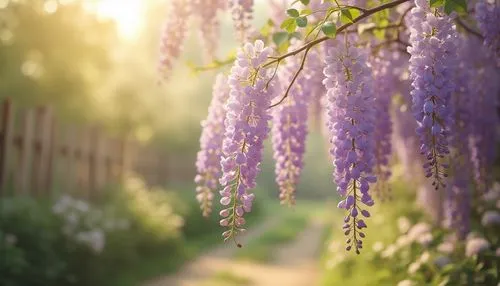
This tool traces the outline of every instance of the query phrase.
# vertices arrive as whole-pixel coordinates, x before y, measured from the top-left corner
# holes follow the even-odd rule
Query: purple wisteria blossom
[[[291,89],[287,97],[284,102],[276,107],[273,112],[273,122],[272,135],[275,164],[276,181],[280,190],[279,196],[281,203],[291,205],[295,204],[295,192],[303,166],[303,160],[305,149],[305,143],[308,130],[308,109],[311,98],[316,90],[314,85],[310,85],[314,79],[320,78],[314,73],[318,71],[316,64],[320,64],[319,57],[313,57],[312,61],[306,67],[303,75]],[[296,71],[300,65],[300,60],[297,58],[289,61],[278,75],[285,89],[291,81]],[[316,53],[315,50],[310,53]]]
[[[374,100],[372,93],[369,89],[370,73],[367,63],[367,55],[363,51],[348,44],[343,44],[337,41],[337,45],[329,49],[325,60],[326,66],[324,70],[325,78],[324,83],[327,90],[328,106],[328,124],[332,146],[331,153],[334,159],[335,170],[334,175],[338,193],[345,198],[337,205],[348,212],[344,220],[343,230],[346,236],[351,236],[346,240],[348,250],[354,247],[358,255],[362,246],[362,238],[366,236],[361,230],[367,226],[363,218],[371,215],[363,206],[372,206],[374,202],[369,192],[369,183],[376,183],[376,177],[371,174],[374,165],[373,118],[374,114],[373,110]]]
[[[159,71],[165,77],[167,77],[172,67],[173,61],[179,57],[182,50],[188,27],[188,22],[191,14],[190,7],[188,0],[172,0],[169,12],[169,15],[164,25],[160,42],[160,48]]]
[[[393,94],[396,92],[398,79],[393,69],[394,62],[397,62],[398,53],[383,50],[371,58],[371,66],[373,78],[373,91],[375,95],[375,103],[374,107],[375,111],[374,135],[375,149],[375,163],[374,172],[377,177],[377,183],[374,189],[376,195],[380,198],[385,198],[389,196],[388,189],[388,180],[391,174],[389,163],[392,147],[391,141],[392,129],[392,124],[390,116],[390,107]]]
[[[453,73],[456,67],[457,49],[456,45],[457,33],[451,17],[431,13],[428,0],[415,0],[416,7],[412,9],[408,24],[410,31],[410,46],[407,51],[411,54],[409,70],[413,89],[411,93],[413,102],[412,111],[418,123],[417,132],[421,143],[420,152],[426,157],[426,162],[423,166],[425,170],[425,176],[432,179],[432,184],[436,190],[446,186],[444,178],[448,176],[447,165],[444,161],[449,152],[448,137],[452,123],[452,110],[450,100],[451,95],[456,89]]]
[[[498,2],[493,2],[485,0],[479,0],[475,6],[475,12],[477,23],[484,37],[484,44],[488,47],[494,58],[496,58],[497,64],[500,67],[500,7]]]
[[[229,0],[229,5],[231,12],[233,20],[234,27],[238,38],[241,42],[247,42],[251,34],[251,30],[250,32],[251,27],[250,23],[253,18],[253,5],[254,0]]]
[[[256,178],[262,158],[263,142],[269,132],[268,122],[271,118],[268,109],[271,103],[274,87],[272,83],[268,84],[271,76],[268,70],[259,68],[271,53],[271,49],[264,47],[264,43],[259,40],[253,44],[247,43],[238,51],[236,60],[229,76],[230,96],[226,107],[227,111],[225,122],[226,131],[222,149],[223,155],[221,162],[223,174],[219,181],[223,187],[220,203],[226,207],[219,213],[223,218],[220,222],[221,226],[230,228],[222,234],[225,239],[234,238],[245,224],[244,213],[251,211],[254,195],[248,191],[256,186]]]
[[[477,188],[484,193],[490,186],[492,182],[492,177],[491,168],[496,157],[498,134],[496,127],[500,124],[500,120],[497,109],[499,105],[500,82],[497,80],[500,76],[500,71],[491,60],[486,51],[484,46],[481,46],[479,39],[469,38],[471,50],[468,54],[473,64],[470,73],[471,78],[469,87],[472,96],[469,97],[469,107],[471,126],[469,141],[470,154],[474,173],[474,177]]]
[[[221,148],[225,130],[224,123],[226,112],[224,106],[229,96],[229,88],[227,84],[227,77],[219,73],[216,79],[213,90],[212,100],[209,109],[208,117],[201,123],[203,129],[200,140],[200,144],[201,150],[198,152],[196,161],[197,175],[195,179],[197,186],[196,190],[197,194],[196,198],[200,204],[203,215],[208,216],[211,212],[212,206],[213,192],[218,186],[218,180],[221,175],[221,170],[220,163],[222,152]]]
[[[452,153],[450,157],[450,171],[453,175],[450,180],[446,189],[445,208],[446,220],[449,228],[456,231],[458,238],[464,239],[468,233],[470,228],[470,217],[472,194],[472,174],[471,169],[472,165],[469,152],[468,139],[473,128],[472,124],[471,104],[471,100],[475,93],[471,88],[475,64],[473,55],[476,51],[475,41],[471,41],[467,37],[463,36],[459,38],[459,56],[460,60],[458,67],[455,71],[455,81],[458,87],[452,95],[451,102],[453,105],[453,117],[452,136],[450,136],[450,145],[452,148]]]
[[[199,16],[200,22],[200,35],[203,40],[203,47],[206,51],[207,55],[210,60],[214,58],[217,47],[217,43],[219,35],[219,27],[218,12],[222,11],[226,8],[227,4],[225,0],[191,0],[192,2],[193,12]]]

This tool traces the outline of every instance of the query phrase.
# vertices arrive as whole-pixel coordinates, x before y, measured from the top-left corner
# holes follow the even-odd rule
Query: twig
[[[220,67],[228,65],[233,63],[235,59],[235,57],[230,57],[230,58],[223,60],[224,61],[215,60],[211,63],[207,65],[203,66],[192,66],[193,71],[198,72],[207,71],[220,68]]]
[[[294,75],[289,85],[288,86],[286,91],[284,95],[278,102],[273,104],[268,107],[268,109],[276,106],[282,103],[287,97],[291,89],[291,88],[298,77],[301,71],[303,70],[307,55],[312,46],[306,49],[302,58],[301,63],[299,68]]]
[[[284,95],[278,102],[271,105],[268,108],[274,107],[282,103],[288,96],[290,90],[302,70],[303,70],[307,55],[310,49],[316,45],[331,38],[324,35],[324,37],[310,41],[299,48],[284,54],[280,56],[271,58],[271,60],[263,65],[262,64],[262,68],[266,68],[275,63],[280,62],[288,57],[296,55],[305,50],[304,54],[301,61],[301,65],[294,75]],[[397,0],[373,8],[362,11],[361,15],[353,19],[352,22],[344,24],[337,29],[337,34],[343,31],[349,27],[363,19],[383,10],[388,9],[409,1],[410,0]],[[402,22],[402,18],[400,21]]]
[[[359,16],[353,19],[352,22],[344,24],[337,29],[337,33],[339,33],[356,23],[363,19],[368,17],[376,13],[386,9],[392,8],[401,4],[410,1],[408,0],[398,0],[391,2],[369,9],[368,9]],[[331,38],[329,37],[325,36],[318,39],[309,42],[297,49],[284,54],[282,56],[276,57],[262,66],[265,68],[275,63],[279,60],[280,61],[288,57],[296,55],[304,50],[309,49],[318,44]]]

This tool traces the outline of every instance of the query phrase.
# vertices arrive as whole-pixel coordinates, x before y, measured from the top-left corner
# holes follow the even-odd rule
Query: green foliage
[[[321,31],[327,36],[331,38],[335,38],[336,34],[336,26],[333,22],[329,21],[326,21],[321,27]]]
[[[293,18],[295,18],[299,17],[300,14],[299,14],[298,10],[291,8],[293,9],[289,9],[286,11],[287,15]]]
[[[59,233],[59,223],[46,206],[39,204],[31,198],[3,198],[0,202],[0,258],[0,275],[3,285],[9,286],[34,285],[56,285],[61,283],[68,266],[62,257],[61,246],[64,240]]]
[[[308,22],[307,17],[301,16],[303,17],[298,17],[295,19],[297,26],[302,28],[306,27]]]
[[[28,198],[21,197],[2,199],[0,207],[0,256],[0,275],[2,279],[2,285],[14,286],[35,285],[135,285],[142,281],[175,269],[187,259],[191,258],[205,247],[220,240],[220,236],[216,212],[208,221],[200,215],[199,207],[192,196],[187,199],[177,194],[192,194],[186,190],[176,192],[147,188],[139,179],[132,179],[122,188],[112,190],[109,196],[98,204],[89,204],[81,200],[64,197],[55,204],[45,203]],[[82,240],[85,233],[93,233],[94,231],[104,233],[104,247],[97,251],[93,248],[96,241]]]
[[[324,259],[325,270],[322,285],[335,285],[337,281],[343,281],[343,285],[363,286],[374,285],[395,285],[404,280],[409,280],[413,283],[407,285],[495,285],[494,281],[499,278],[495,270],[498,262],[493,251],[487,251],[477,256],[467,258],[464,254],[465,243],[452,241],[449,231],[433,225],[429,221],[413,203],[415,199],[412,191],[408,189],[408,185],[400,181],[392,185],[393,195],[399,199],[381,203],[373,209],[369,227],[365,230],[367,237],[363,243],[363,250],[360,256],[345,251],[339,226],[335,226],[331,236],[331,242],[326,245],[327,249]],[[498,234],[491,234],[489,240],[498,241]],[[478,233],[489,233],[482,229],[478,229]]]
[[[453,12],[463,15],[467,14],[467,1],[465,0],[430,0],[430,6],[433,8],[439,8],[443,7],[445,12],[445,13],[450,14]]]
[[[285,30],[289,33],[291,33],[295,32],[297,26],[296,22],[294,18],[288,18],[284,20],[280,26],[281,28]]]
[[[277,32],[273,34],[273,42],[277,45],[275,46],[279,46],[286,42],[288,40],[288,36],[289,36],[288,32]]]
[[[269,262],[272,258],[272,250],[277,246],[292,241],[305,227],[309,219],[301,212],[284,214],[283,217],[276,227],[272,228],[257,239],[253,240],[238,251],[237,258],[245,260],[260,262]]]

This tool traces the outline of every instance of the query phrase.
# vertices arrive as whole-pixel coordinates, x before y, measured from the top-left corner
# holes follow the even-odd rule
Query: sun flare
[[[143,17],[143,0],[101,0],[95,4],[96,13],[101,17],[111,19],[116,22],[118,28],[121,35],[128,38],[133,38],[138,32],[141,26]]]

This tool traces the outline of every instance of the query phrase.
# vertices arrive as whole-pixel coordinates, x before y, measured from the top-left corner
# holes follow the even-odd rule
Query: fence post
[[[63,149],[67,159],[64,160],[64,171],[63,169],[64,177],[64,181],[63,185],[65,189],[65,192],[71,192],[74,196],[76,192],[75,188],[77,179],[78,169],[76,156],[76,152],[75,143],[76,145],[75,135],[76,133],[74,128],[70,126],[70,127],[66,126],[65,130],[64,143],[65,145]]]
[[[104,169],[105,160],[104,156],[105,152],[105,143],[102,136],[100,131],[98,128],[94,128],[92,132],[91,141],[89,152],[89,164],[90,190],[93,196],[97,197],[100,195],[98,193],[105,184],[105,178]]]
[[[19,162],[20,164],[18,174],[16,174],[16,192],[20,193],[24,195],[30,193],[30,181],[31,183],[30,174],[30,169],[31,163],[30,161],[32,157],[34,147],[33,140],[34,114],[32,108],[23,112],[21,119],[22,128],[20,134],[20,144],[19,148],[20,152],[20,158]]]
[[[0,129],[1,133],[0,140],[0,195],[5,195],[7,191],[8,184],[9,178],[9,163],[11,150],[10,149],[12,145],[13,135],[14,107],[10,99],[8,97],[1,106],[1,122]]]
[[[58,164],[57,164],[60,153],[60,136],[59,138],[60,127],[54,116],[52,116],[49,121],[50,129],[50,136],[48,152],[48,159],[47,161],[48,165],[47,178],[45,182],[45,188],[52,193],[50,195],[54,195],[55,178]]]
[[[126,176],[130,173],[133,160],[133,155],[132,157],[133,150],[133,146],[132,142],[128,139],[128,136],[126,136],[119,141],[121,146],[121,151],[118,157],[119,157],[119,162],[120,166],[119,173],[119,180],[122,184],[125,180]]]
[[[44,106],[37,108],[36,113],[36,139],[35,143],[36,147],[34,159],[34,171],[33,169],[34,190],[36,195],[40,195],[44,192],[46,192],[49,190],[45,190],[48,171],[49,167],[48,162],[51,134],[50,133],[50,121],[52,110],[49,106]]]

